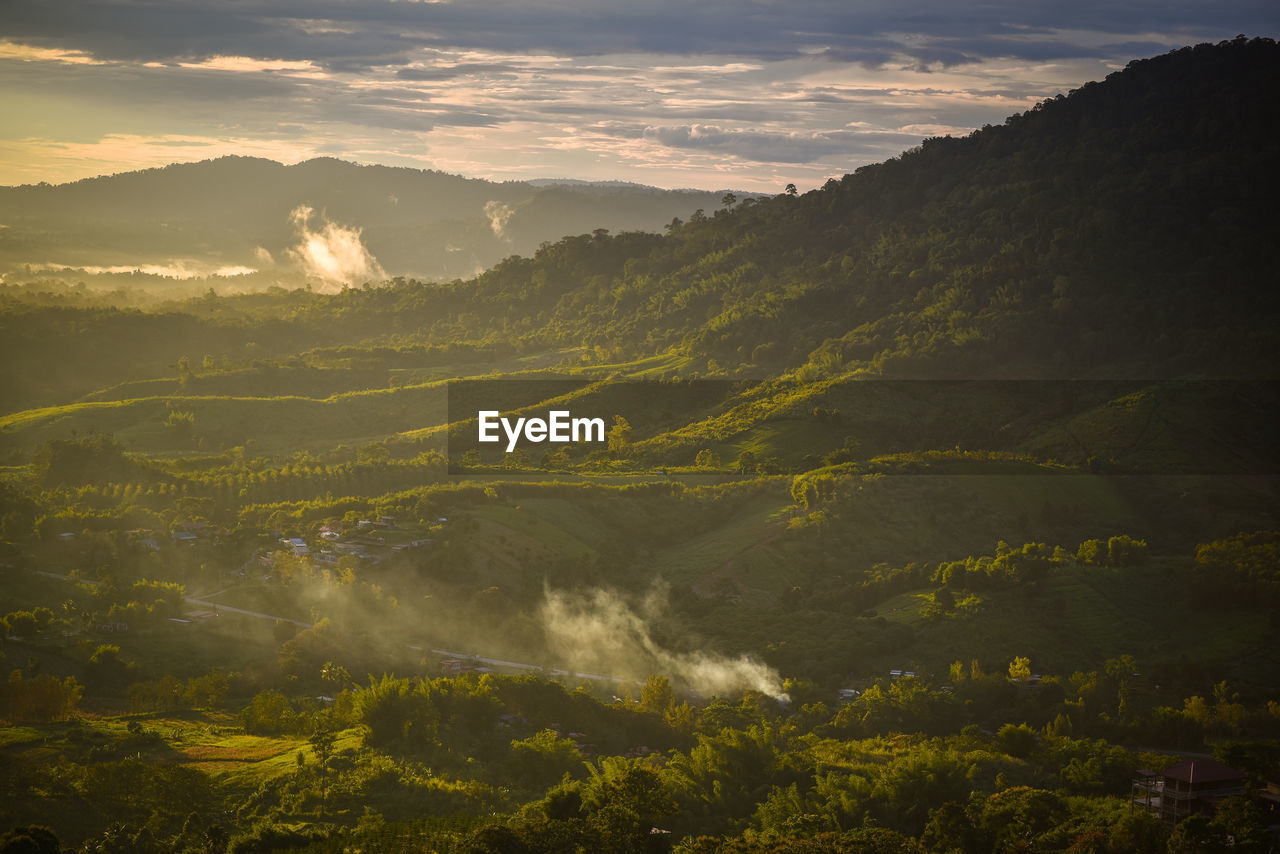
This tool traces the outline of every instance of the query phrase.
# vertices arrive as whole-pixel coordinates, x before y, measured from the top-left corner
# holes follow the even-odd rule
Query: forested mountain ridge
[[[1271,40],[1239,40],[1149,59],[965,139],[940,139],[807,193],[744,201],[728,195],[654,233],[590,229],[443,285],[395,277],[325,294],[305,287],[167,300],[49,280],[0,287],[0,677],[1,847],[79,845],[82,852],[629,851],[725,854],[962,851],[1266,851],[1266,816],[1251,798],[1280,763],[1280,507],[1276,365],[1274,87],[1280,54]],[[1133,775],[1209,753],[1246,776],[1215,813],[1169,827],[1131,801]],[[610,420],[608,442],[478,447],[477,410],[536,416],[560,407]]]
[[[544,245],[530,257],[511,257],[474,279],[432,285],[403,279],[327,294],[302,291],[206,297],[135,314],[108,308],[79,308],[75,293],[41,302],[12,294],[5,316],[5,397],[12,410],[61,403],[120,382],[174,377],[181,354],[221,369],[284,358],[328,369],[356,357],[362,371],[397,371],[398,382],[447,375],[426,366],[458,346],[498,363],[606,365],[658,357],[662,373],[735,378],[791,377],[780,393],[826,407],[843,394],[825,385],[867,375],[887,377],[1087,378],[1274,377],[1278,299],[1268,241],[1280,227],[1275,139],[1280,48],[1268,39],[1198,46],[1144,61],[962,139],[933,139],[891,161],[860,169],[811,193],[739,201],[727,195],[718,211],[669,222],[665,234],[595,231]],[[328,373],[327,394],[360,387],[370,376]],[[296,373],[274,386],[255,385],[253,395],[298,393]],[[172,392],[229,391],[226,383],[197,379]],[[350,357],[325,354],[343,345],[357,347]],[[250,166],[278,173],[286,168],[257,161]],[[192,175],[218,164],[174,168]]]
[[[1268,243],[1280,222],[1273,198],[1279,184],[1272,143],[1277,130],[1276,72],[1280,51],[1269,39],[1191,48],[1146,61],[963,139],[934,139],[894,160],[862,169],[801,198],[778,197],[681,224],[665,240],[635,236],[576,238],[490,270],[472,285],[399,294],[398,308],[442,327],[459,312],[474,312],[492,330],[560,343],[585,341],[633,355],[671,344],[732,370],[770,369],[804,360],[819,344],[845,361],[876,362],[898,373],[1086,376],[1120,371],[1149,376],[1187,371],[1270,375],[1277,360],[1269,327],[1278,307]]]
[[[230,156],[57,184],[0,188],[0,270],[54,264],[95,268],[187,265],[192,272],[231,268],[291,271],[289,252],[297,249],[302,225],[321,234],[328,222],[353,231],[386,274],[441,278],[471,275],[508,255],[531,253],[540,243],[591,228],[656,229],[673,215],[713,203],[724,192],[670,191],[639,185],[534,185],[517,181],[495,182],[430,170],[349,163],[333,158],[318,158],[288,165],[261,158]],[[293,214],[300,208],[310,208],[316,219],[299,223]]]
[[[477,278],[440,286],[406,281],[290,300],[199,301],[173,307],[182,313],[275,323],[286,318],[304,340],[321,328],[345,341],[408,336],[424,343],[501,341],[525,349],[598,346],[605,358],[645,356],[672,347],[728,373],[759,376],[802,363],[820,346],[830,359],[900,375],[1072,376],[1204,374],[1270,376],[1277,361],[1270,328],[1278,306],[1269,243],[1280,222],[1273,200],[1280,182],[1273,153],[1280,96],[1273,85],[1280,49],[1268,39],[1193,47],[1130,65],[1124,70],[962,139],[935,138],[891,161],[865,167],[804,196],[751,200],[668,224],[667,235],[597,231],[546,245],[528,258],[511,257]],[[113,318],[87,316],[77,323],[89,334]],[[235,345],[209,341],[209,349],[234,355]],[[287,168],[251,160],[252,168],[282,173]],[[375,168],[329,164],[358,176]],[[313,161],[290,170],[331,168]],[[448,177],[465,192],[474,183]]]

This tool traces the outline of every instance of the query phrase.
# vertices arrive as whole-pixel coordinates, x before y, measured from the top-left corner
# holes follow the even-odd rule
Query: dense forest
[[[939,138],[808,193],[700,198],[652,232],[602,219],[451,282],[381,277],[333,292],[307,286],[165,295],[26,274],[0,283],[0,665],[0,851],[165,852],[1123,852],[1270,851],[1280,819],[1280,549],[1275,239],[1280,46],[1243,38],[1152,57],[964,138]],[[409,179],[351,165],[216,161],[56,188],[21,188],[30,217],[57,217],[58,190],[95,218],[132,206],[157,222],[184,216],[161,188],[231,169],[261,170],[263,183],[336,169],[346,177],[329,215],[365,227],[370,249],[387,266],[364,204]],[[540,416],[557,407],[603,417],[608,436],[598,444],[484,445],[475,433],[478,410]],[[1217,779],[1213,809],[1170,815],[1150,799],[1156,782],[1171,792],[1190,762]],[[604,211],[615,189],[505,187],[519,217],[597,193]],[[483,204],[495,187],[448,179]],[[210,192],[208,217],[231,216]]]

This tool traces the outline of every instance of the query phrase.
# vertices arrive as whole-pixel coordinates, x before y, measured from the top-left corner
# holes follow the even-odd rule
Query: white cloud
[[[385,272],[362,242],[361,229],[342,226],[327,219],[307,206],[300,206],[292,211],[290,218],[297,232],[298,244],[288,251],[305,273],[331,283],[351,284],[368,280],[385,278]],[[313,228],[312,221],[318,221],[318,228]]]
[[[506,239],[505,226],[514,213],[514,209],[500,201],[490,200],[484,206],[484,213],[489,218],[491,227],[495,236],[501,239]]]

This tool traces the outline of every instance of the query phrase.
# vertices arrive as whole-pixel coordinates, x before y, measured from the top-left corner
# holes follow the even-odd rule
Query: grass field
[[[244,734],[234,715],[212,711],[193,711],[184,713],[81,718],[79,724],[58,723],[26,726],[0,726],[0,751],[31,759],[51,759],[80,744],[105,744],[128,737],[130,724],[135,724],[156,735],[137,756],[145,761],[168,761],[193,767],[210,776],[216,785],[251,791],[265,780],[290,772],[296,768],[298,751],[309,762],[316,762],[315,752],[304,736],[267,736]],[[338,732],[333,752],[360,746],[362,731],[357,728]]]
[[[657,552],[654,558],[654,567],[668,582],[695,585],[705,582],[709,589],[719,578],[726,577],[725,570],[733,570],[732,563],[742,563],[750,553],[765,546],[776,537],[782,525],[782,519],[791,507],[790,501],[779,495],[765,494],[754,499],[727,523],[699,536]],[[752,576],[752,586],[764,580]],[[785,583],[785,579],[777,579],[776,584]]]
[[[200,437],[215,446],[243,445],[252,439],[259,452],[295,450],[304,447],[328,448],[337,443],[359,444],[445,422],[446,405],[443,382],[428,385],[346,392],[322,398],[291,396],[264,397],[171,395],[110,401],[92,401],[25,411],[0,417],[0,448],[30,452],[44,441],[93,432],[109,433],[132,451],[148,453],[190,452]],[[195,417],[191,432],[195,439],[181,439],[165,426],[170,410],[189,412]]]
[[[897,656],[901,664],[941,678],[952,661],[977,657],[987,669],[1002,669],[1017,655],[1030,657],[1033,671],[1068,675],[1076,670],[1096,670],[1105,659],[1130,653],[1145,672],[1171,666],[1215,667],[1214,678],[1264,688],[1280,678],[1280,662],[1273,657],[1269,668],[1259,667],[1251,654],[1267,646],[1275,630],[1266,614],[1239,606],[1224,608],[1205,607],[1187,593],[1191,571],[1187,561],[1157,560],[1147,566],[1118,569],[1073,565],[1055,568],[1034,596],[1021,589],[980,592],[982,604],[976,613],[929,620],[922,613],[928,591],[919,590],[895,596],[876,609],[886,619],[911,625],[915,632],[914,645]]]
[[[487,511],[496,511],[492,518],[529,535],[568,558],[595,557],[598,548],[608,540],[609,532],[602,527],[599,519],[589,513],[587,509],[566,499],[554,498],[523,498],[513,507],[477,508]]]

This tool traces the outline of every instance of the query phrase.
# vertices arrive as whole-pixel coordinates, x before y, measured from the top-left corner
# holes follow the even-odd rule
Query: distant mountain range
[[[44,184],[0,188],[0,272],[63,266],[94,270],[147,269],[190,273],[273,269],[322,275],[326,272],[306,263],[305,242],[316,239],[346,243],[313,247],[320,251],[365,253],[345,269],[327,271],[343,279],[407,276],[444,280],[471,276],[508,256],[531,254],[541,243],[598,229],[659,231],[675,217],[687,218],[695,209],[716,209],[725,191],[666,190],[622,182],[590,182],[567,179],[497,183],[427,170],[356,164],[326,157],[287,166],[267,159],[232,156],[52,185]]]

